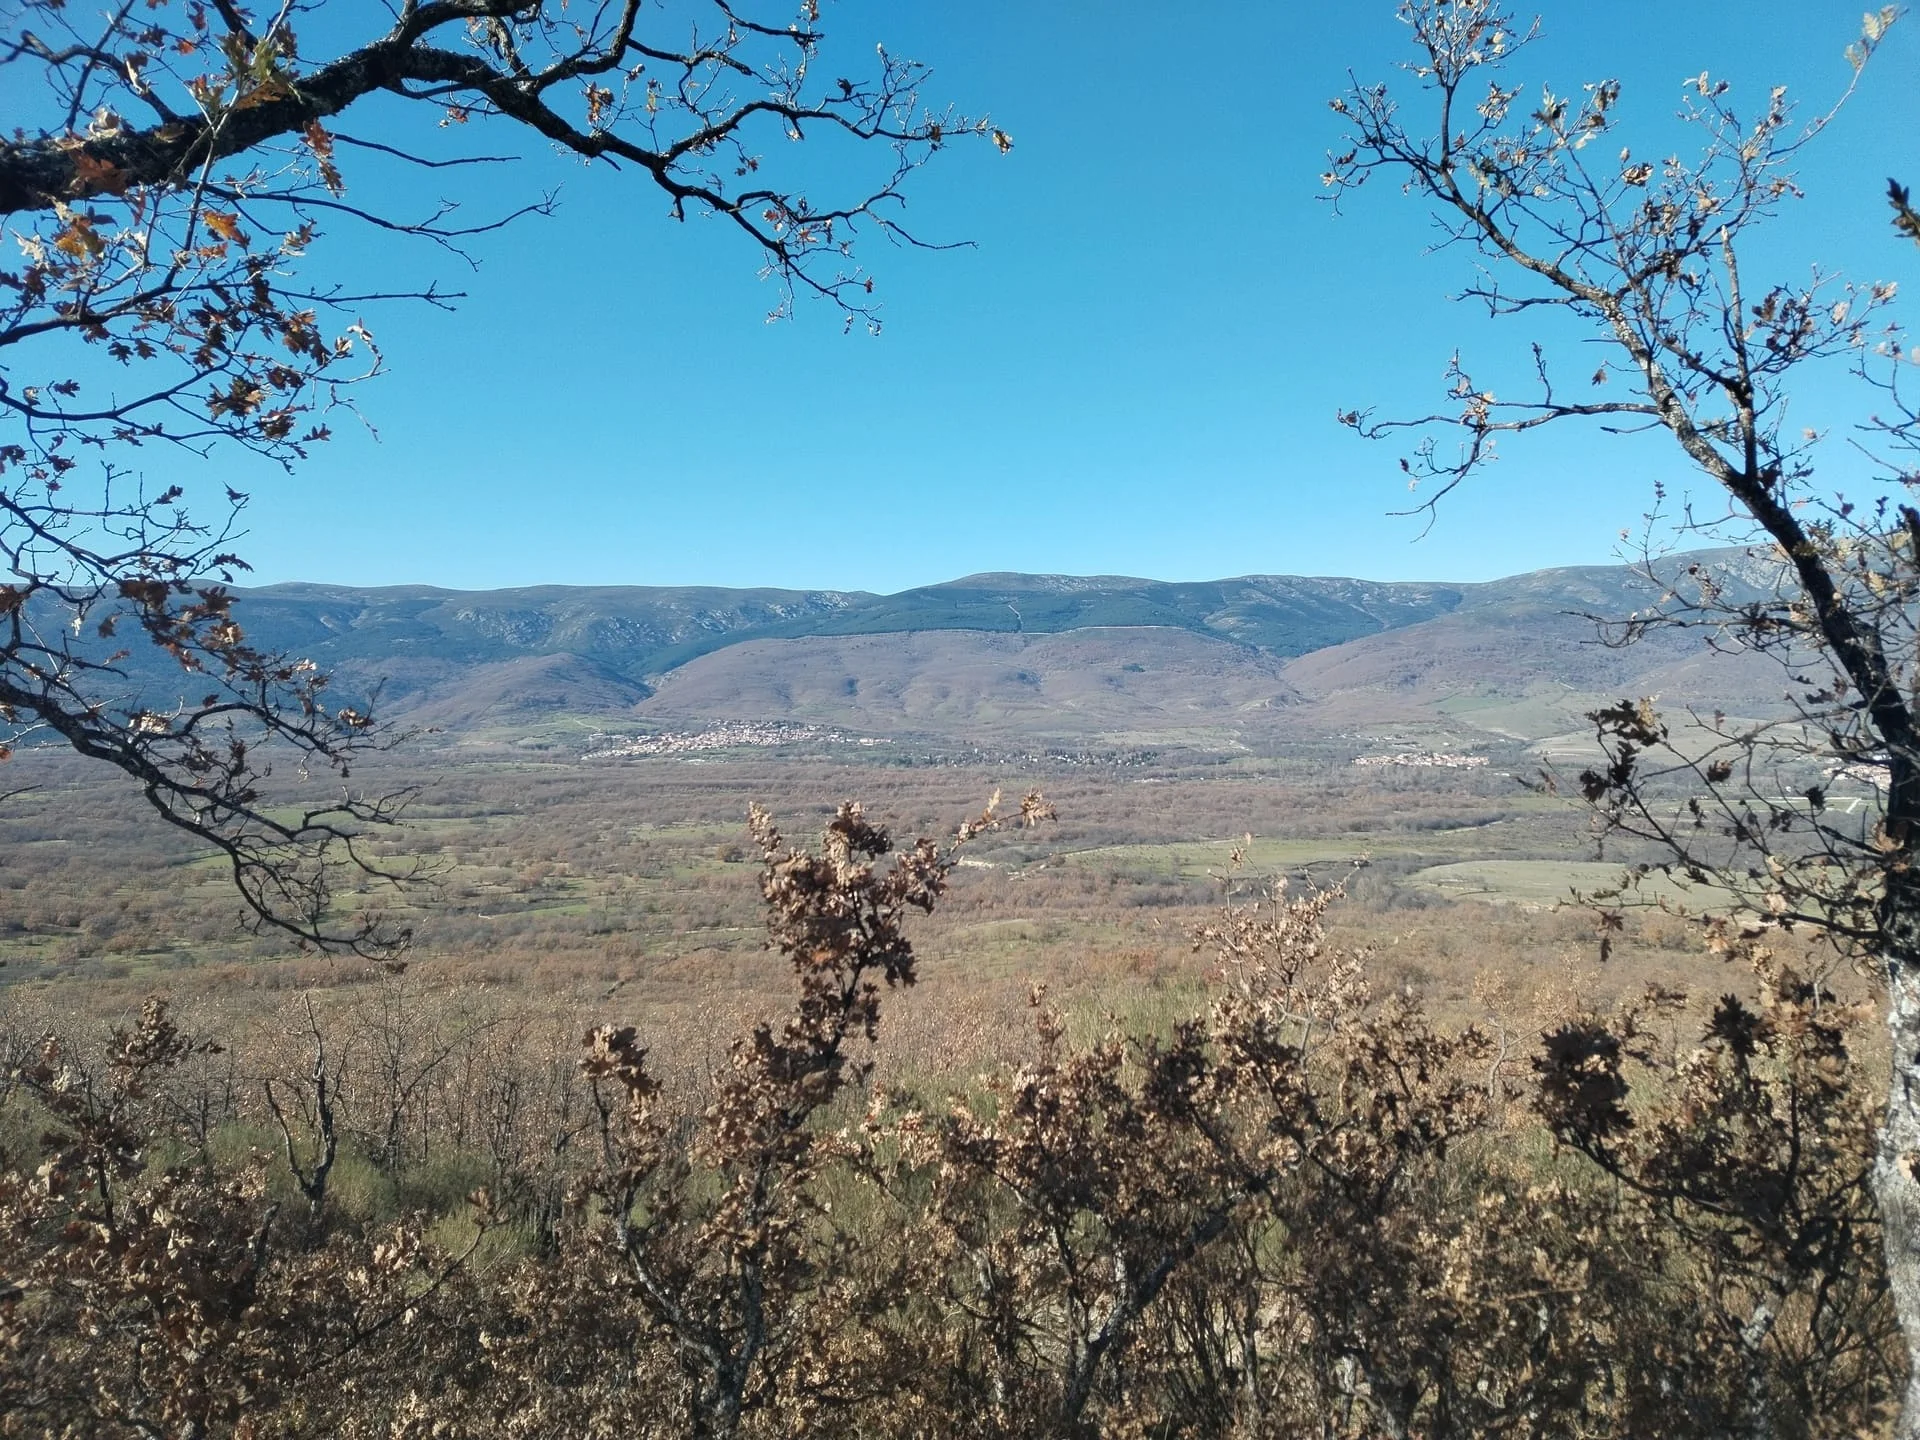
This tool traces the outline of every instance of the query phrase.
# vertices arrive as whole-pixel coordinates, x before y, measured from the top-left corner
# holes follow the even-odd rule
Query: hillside
[[[790,718],[883,733],[901,730],[1065,739],[1094,735],[1138,740],[1259,722],[1299,701],[1279,660],[1257,649],[1167,626],[1101,627],[1050,634],[1004,634],[946,631],[748,641],[708,654],[662,677],[654,695],[637,708],[642,716],[672,720]]]
[[[1782,678],[1771,662],[1705,655],[1691,637],[1668,634],[1622,650],[1599,644],[1591,615],[1624,616],[1653,599],[1643,579],[1625,567],[1576,567],[1461,585],[1268,575],[1179,584],[1131,578],[985,574],[890,595],[818,590],[550,586],[485,592],[292,584],[242,591],[235,614],[255,645],[313,659],[336,674],[339,694],[378,690],[385,714],[456,737],[553,729],[643,730],[706,721],[788,720],[867,733],[1226,746],[1303,736],[1415,729],[1462,743],[1541,740],[1581,730],[1585,712],[1615,697],[1649,693],[1750,715],[1779,705]],[[1695,557],[1748,594],[1767,583],[1766,567],[1735,550]],[[130,680],[149,697],[180,684],[149,656]]]

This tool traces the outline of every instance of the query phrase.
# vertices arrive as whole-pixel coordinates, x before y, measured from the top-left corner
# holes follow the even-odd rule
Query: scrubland
[[[915,937],[929,968],[922,984],[1039,980],[1086,995],[1197,974],[1186,928],[1220,902],[1235,848],[1244,848],[1237,885],[1285,874],[1328,882],[1359,864],[1335,927],[1381,950],[1380,964],[1433,1000],[1465,996],[1482,969],[1533,975],[1590,954],[1591,918],[1559,908],[1570,888],[1611,874],[1585,841],[1578,807],[1525,789],[1511,771],[1363,770],[1338,758],[1117,766],[946,763],[920,766],[824,759],[541,761],[456,756],[388,761],[356,778],[371,789],[416,789],[406,823],[368,847],[405,885],[366,884],[349,902],[389,908],[415,928],[410,971],[424,982],[475,983],[587,1003],[616,985],[626,1004],[654,1008],[760,991],[783,996],[780,970],[765,965],[746,807],[759,802],[799,831],[853,796],[898,833],[939,833],[992,792],[1044,788],[1061,815],[1044,833],[985,838],[956,875],[952,895]],[[184,996],[357,984],[354,964],[296,955],[280,938],[244,935],[221,864],[127,802],[126,786],[51,755],[27,755],[13,768],[33,789],[0,807],[0,980],[68,992],[67,1004],[125,1006],[157,985]],[[1683,925],[1657,914],[1642,921],[1597,986],[1617,991],[1691,962]],[[1444,868],[1472,863],[1472,884]]]
[[[309,955],[239,933],[220,871],[77,767],[29,752],[0,819],[0,1148],[0,1433],[95,1435],[851,1434],[856,1435],[1837,1435],[1875,1432],[1903,1379],[1868,1187],[1878,1071],[1859,978],[1796,935],[1699,926],[1675,907],[1629,912],[1602,963],[1594,910],[1554,898],[1607,876],[1570,805],[1489,769],[1354,768],[1329,755],[1127,763],[888,763],[873,757],[547,759],[456,749],[385,761],[363,783],[418,790],[409,821],[374,849],[408,884],[370,884],[351,903],[393,908],[418,937],[404,969]],[[1058,818],[951,837],[988,795],[1044,791]]]

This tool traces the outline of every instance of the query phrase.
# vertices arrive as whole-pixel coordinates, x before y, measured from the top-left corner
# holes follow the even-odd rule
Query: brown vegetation
[[[843,63],[818,27],[818,11],[717,0],[669,20],[634,0],[585,13],[525,0],[456,0],[363,13],[311,28],[301,5],[254,17],[240,4],[156,1],[83,19],[60,0],[31,0],[0,13],[0,45],[16,122],[0,140],[0,205],[21,256],[0,278],[0,763],[23,735],[44,734],[129,777],[158,816],[224,856],[253,922],[329,948],[391,957],[408,937],[333,906],[334,887],[383,873],[364,850],[399,800],[353,786],[355,765],[387,737],[369,694],[343,695],[309,653],[250,638],[234,609],[243,492],[147,483],[142,455],[172,446],[198,457],[256,454],[291,470],[328,438],[354,391],[384,365],[364,314],[398,301],[444,308],[460,297],[439,282],[366,288],[325,272],[326,229],[360,226],[383,250],[406,237],[457,258],[474,237],[554,207],[551,194],[469,224],[453,220],[459,204],[348,198],[349,176],[491,165],[505,158],[457,144],[468,127],[620,168],[680,217],[709,215],[761,257],[784,314],[798,291],[878,331],[874,280],[853,257],[862,235],[920,244],[901,213],[912,176],[940,151],[975,139],[1009,151],[1011,139],[984,119],[920,103],[926,67],[879,50],[866,65]],[[759,153],[770,139],[814,136],[857,157],[831,181]],[[274,784],[276,772],[328,773],[339,786],[313,808],[294,808]]]
[[[600,1434],[1142,1435],[1853,1434],[1876,1427],[1902,1378],[1869,1188],[1874,1096],[1859,1078],[1858,1011],[1797,976],[1756,931],[1720,931],[1721,946],[1759,979],[1758,1000],[1725,999],[1704,1018],[1669,990],[1601,1011],[1562,991],[1530,1007],[1482,987],[1482,1023],[1438,1022],[1402,990],[1377,993],[1378,955],[1328,936],[1338,886],[1231,907],[1191,934],[1214,978],[1169,1014],[1081,1026],[1036,993],[1025,1059],[980,1070],[873,1069],[897,990],[919,975],[904,917],[951,899],[956,847],[895,847],[858,806],[841,806],[812,853],[755,819],[768,945],[789,973],[787,1005],[699,1067],[683,1034],[657,1070],[650,1024],[595,1026],[583,1055],[556,1013],[430,993],[407,975],[291,1000],[216,1039],[191,1032],[158,1000],[104,1043],[86,1025],[8,1026],[0,1216],[0,1422],[11,1435]]]
[[[1803,150],[1827,129],[1900,14],[1896,5],[1868,12],[1846,58],[1854,76],[1830,108],[1799,121],[1783,86],[1749,103],[1707,70],[1688,82],[1680,113],[1691,142],[1654,150],[1628,133],[1619,80],[1601,79],[1565,96],[1514,78],[1513,68],[1540,32],[1497,1],[1404,0],[1399,9],[1416,51],[1404,87],[1360,83],[1331,103],[1350,129],[1323,178],[1336,197],[1383,176],[1429,207],[1447,243],[1472,252],[1478,264],[1463,292],[1496,319],[1517,319],[1531,330],[1526,381],[1489,388],[1456,350],[1441,410],[1388,422],[1351,410],[1340,418],[1364,435],[1409,437],[1401,463],[1429,515],[1506,443],[1547,426],[1647,433],[1720,503],[1684,500],[1670,511],[1661,485],[1645,525],[1645,569],[1660,597],[1633,613],[1598,616],[1618,647],[1658,635],[1693,635],[1774,671],[1789,690],[1790,719],[1767,725],[1712,712],[1671,730],[1649,698],[1601,707],[1592,715],[1607,755],[1579,783],[1606,830],[1655,844],[1648,870],[1722,888],[1728,903],[1809,926],[1873,971],[1882,989],[1891,1075],[1872,1177],[1886,1240],[1885,1264],[1912,1360],[1899,1437],[1920,1438],[1920,865],[1920,722],[1913,657],[1920,582],[1920,512],[1911,504],[1920,431],[1906,334],[1891,310],[1899,287],[1885,279],[1841,281],[1821,267],[1771,280],[1754,235],[1803,197],[1793,174]],[[1854,454],[1867,464],[1842,495],[1825,434],[1785,418],[1821,372],[1851,373]],[[1670,535],[1750,546],[1745,585],[1729,588],[1727,570],[1656,553]],[[1829,779],[1873,775],[1868,824],[1828,809]],[[1545,338],[1580,336],[1579,393]],[[1898,234],[1911,237],[1906,191],[1889,185]]]

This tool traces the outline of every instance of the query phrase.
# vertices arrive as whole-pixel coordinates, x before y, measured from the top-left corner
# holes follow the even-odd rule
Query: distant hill
[[[429,666],[415,664],[415,688],[402,706],[408,724],[458,732],[490,729],[552,715],[612,715],[630,711],[649,696],[649,688],[595,662],[570,653],[525,656],[463,665],[457,662],[431,662],[432,680],[428,680]]]
[[[301,653],[332,666],[393,667],[392,680],[404,689],[413,659],[473,664],[549,654],[572,654],[604,664],[634,682],[743,637],[776,633],[816,633],[843,612],[884,598],[828,591],[738,590],[692,587],[544,587],[473,592],[417,587],[352,588],[309,584],[287,584],[241,591],[240,622],[261,642]]]
[[[1139,738],[1258,722],[1301,700],[1285,679],[1283,662],[1261,651],[1169,626],[1100,626],[1040,635],[953,630],[748,641],[702,656],[661,678],[655,694],[636,708],[641,715],[662,720],[790,718],[879,732],[916,731],[1062,739],[1095,734]]]
[[[562,719],[610,729],[678,725],[704,720],[794,720],[859,730],[991,737],[1232,740],[1233,736],[1423,727],[1463,738],[1537,740],[1580,729],[1584,712],[1609,699],[1651,692],[1748,715],[1777,709],[1785,682],[1772,662],[1705,656],[1691,637],[1665,636],[1621,650],[1599,645],[1590,615],[1623,617],[1656,598],[1641,575],[1623,566],[1543,570],[1484,584],[1385,583],[1326,577],[1253,576],[1179,584],[1126,577],[983,574],[894,594],[763,589],[550,586],[485,592],[292,584],[241,591],[235,615],[255,645],[308,657],[333,671],[344,693],[379,687],[386,714],[453,734],[502,734]],[[1740,595],[1770,584],[1769,567],[1739,550],[1676,559],[1709,566]],[[180,683],[142,665],[141,689]]]
[[[982,575],[885,596],[860,592],[556,586],[476,592],[410,587],[364,589],[294,583],[243,591],[242,622],[252,633],[329,663],[386,662],[400,654],[467,663],[567,652],[605,664],[641,682],[706,653],[751,639],[955,631],[1052,635],[1092,627],[1167,627],[1244,644],[1284,658],[1452,611],[1474,587],[1264,576],[1200,583],[1171,583],[1120,577]]]

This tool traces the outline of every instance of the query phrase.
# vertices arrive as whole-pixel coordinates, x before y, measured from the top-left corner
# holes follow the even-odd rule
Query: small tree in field
[[[1682,532],[1757,545],[1746,567],[1648,564],[1663,600],[1620,623],[1614,638],[1627,642],[1657,626],[1701,627],[1718,647],[1761,652],[1781,660],[1790,714],[1767,725],[1712,718],[1682,744],[1646,701],[1596,714],[1607,761],[1581,778],[1602,826],[1656,841],[1668,874],[1732,891],[1735,912],[1771,925],[1811,927],[1869,965],[1885,987],[1893,1069],[1873,1179],[1895,1302],[1914,1362],[1899,1434],[1920,1437],[1920,702],[1920,610],[1919,416],[1911,400],[1914,360],[1889,317],[1892,283],[1846,283],[1816,270],[1794,283],[1762,282],[1743,261],[1752,233],[1799,200],[1791,166],[1833,113],[1802,124],[1777,88],[1747,114],[1721,80],[1688,80],[1682,113],[1700,137],[1692,157],[1639,151],[1620,135],[1620,84],[1603,80],[1570,95],[1526,91],[1508,75],[1535,32],[1487,0],[1405,0],[1399,12],[1415,43],[1410,73],[1423,107],[1415,122],[1384,85],[1360,86],[1332,103],[1352,129],[1324,178],[1338,195],[1382,174],[1432,205],[1453,242],[1480,261],[1467,292],[1496,316],[1518,316],[1594,342],[1603,358],[1568,375],[1536,344],[1529,393],[1501,396],[1477,383],[1456,355],[1445,411],[1386,423],[1356,411],[1340,418],[1370,437],[1409,429],[1420,438],[1404,464],[1429,509],[1493,457],[1498,438],[1578,420],[1663,435],[1727,503],[1711,521],[1684,514]],[[1848,501],[1823,483],[1824,437],[1788,423],[1788,400],[1811,370],[1849,367],[1863,395],[1854,449],[1877,467],[1865,494]],[[1856,78],[1896,17],[1891,8],[1870,15],[1848,56]],[[1871,783],[1866,820],[1828,803],[1833,775]],[[1891,193],[1901,233],[1916,234],[1905,190]]]
[[[863,66],[829,57],[818,2],[563,5],[507,0],[411,0],[384,6],[163,1],[97,9],[30,0],[0,18],[0,78],[18,126],[0,140],[0,225],[10,268],[0,268],[0,760],[24,732],[44,731],[132,777],[164,819],[225,853],[253,916],[311,942],[382,952],[397,938],[330,915],[331,878],[340,866],[372,869],[355,838],[394,813],[392,801],[355,795],[297,814],[268,804],[261,787],[274,751],[338,776],[380,736],[367,703],[342,704],[310,663],[254,648],[236,622],[228,586],[246,567],[230,543],[245,496],[225,483],[209,498],[142,483],[141,456],[173,446],[210,459],[248,451],[290,467],[328,437],[331,413],[382,363],[360,315],[378,301],[449,302],[443,289],[368,294],[304,275],[330,228],[361,225],[386,241],[405,235],[458,255],[464,238],[549,206],[548,199],[462,225],[446,203],[403,214],[376,210],[350,187],[358,162],[418,167],[419,175],[499,160],[448,143],[470,126],[567,151],[651,186],[672,218],[710,214],[747,240],[779,287],[778,314],[803,293],[877,328],[872,276],[854,260],[855,238],[876,233],[914,245],[899,210],[911,174],[956,137],[1012,142],[984,122],[919,104],[924,67],[886,54]],[[844,142],[869,160],[807,183],[807,152]]]

